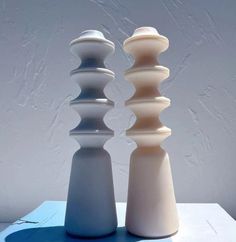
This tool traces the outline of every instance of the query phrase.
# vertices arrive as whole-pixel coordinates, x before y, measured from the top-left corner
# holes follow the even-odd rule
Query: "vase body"
[[[155,29],[150,27],[143,27],[136,30],[133,35],[124,42],[124,49],[134,57],[135,61],[133,66],[125,72],[125,78],[135,85],[136,93],[126,102],[127,106],[133,111],[137,118],[134,126],[127,130],[126,134],[136,142],[137,147],[131,155],[129,177],[128,197],[127,201],[126,222],[126,227],[129,232],[139,236],[150,238],[161,238],[170,236],[176,233],[178,229],[178,219],[170,165],[168,154],[161,148],[161,142],[171,134],[171,130],[162,124],[159,118],[160,113],[170,105],[170,99],[162,96],[159,91],[159,86],[161,82],[168,77],[169,73],[168,68],[161,66],[156,57],[162,52],[168,48],[168,40],[166,37],[159,35]]]
[[[81,148],[73,155],[68,195],[65,222],[65,228],[68,233],[74,236],[85,237],[98,237],[107,235],[115,231],[117,226],[117,221],[114,194],[111,164],[111,159],[109,154],[103,147],[105,142],[113,136],[113,131],[108,128],[103,122],[103,118],[107,111],[113,107],[113,102],[107,99],[103,91],[106,84],[114,78],[114,73],[104,67],[104,61],[105,57],[114,50],[114,45],[111,41],[106,40],[101,32],[89,30],[82,33],[79,38],[71,42],[71,51],[81,59],[81,63],[79,67],[71,72],[71,77],[78,83],[81,88],[80,95],[69,104],[80,114],[81,121],[77,127],[70,131],[70,135],[77,140]]]

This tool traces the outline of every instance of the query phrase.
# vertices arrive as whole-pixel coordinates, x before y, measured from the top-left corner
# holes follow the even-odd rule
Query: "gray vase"
[[[70,131],[70,135],[77,140],[81,147],[73,156],[68,195],[65,222],[65,228],[68,233],[75,236],[86,237],[98,237],[107,235],[115,231],[117,226],[117,221],[110,156],[107,151],[103,148],[104,144],[109,138],[113,137],[113,131],[108,128],[103,122],[103,118],[106,112],[113,107],[113,102],[107,99],[103,91],[106,84],[114,78],[114,73],[104,67],[104,60],[108,55],[114,51],[114,44],[105,38],[101,32],[93,30],[86,30],[79,37],[70,43],[72,53],[81,58],[80,66],[71,72],[71,77],[78,83],[81,88],[80,95],[69,104],[81,115],[81,122],[77,127]]]

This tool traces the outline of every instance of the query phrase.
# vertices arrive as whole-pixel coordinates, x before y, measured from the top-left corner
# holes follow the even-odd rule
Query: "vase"
[[[167,38],[159,34],[156,29],[149,27],[142,27],[135,30],[134,34],[124,42],[124,50],[128,53],[132,55],[135,61],[132,67],[125,72],[125,78],[133,84],[136,90],[135,94],[125,104],[133,111],[136,116],[136,121],[133,127],[126,131],[127,135],[136,142],[137,147],[131,155],[130,163],[128,193],[126,217],[126,227],[129,232],[136,235],[149,238],[161,238],[170,236],[176,233],[178,229],[178,219],[169,158],[167,152],[161,148],[161,142],[171,134],[171,130],[162,124],[159,118],[160,112],[170,105],[170,99],[162,96],[159,91],[160,83],[169,76],[169,69],[160,65],[157,59],[158,55],[168,48],[169,42]]]
[[[84,237],[98,237],[107,235],[115,231],[117,226],[117,220],[114,195],[111,161],[109,153],[103,147],[105,142],[113,136],[113,131],[108,128],[104,123],[103,118],[106,112],[113,107],[113,102],[106,97],[103,90],[107,83],[114,79],[114,73],[106,68],[104,64],[104,59],[114,51],[114,44],[105,38],[101,32],[94,30],[86,30],[79,37],[70,43],[70,48],[72,53],[81,59],[80,66],[71,72],[71,78],[78,83],[81,89],[80,95],[69,103],[80,115],[81,121],[77,127],[70,131],[70,135],[73,136],[80,145],[80,149],[73,156],[70,179],[65,220],[65,228],[68,233],[75,236]]]

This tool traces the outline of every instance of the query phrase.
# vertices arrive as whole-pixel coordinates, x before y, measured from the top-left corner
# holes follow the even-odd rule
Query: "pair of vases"
[[[178,229],[178,222],[174,192],[168,154],[160,146],[161,142],[171,134],[171,130],[163,125],[159,119],[160,112],[170,105],[170,100],[161,95],[158,89],[160,82],[169,76],[169,69],[158,64],[157,56],[168,48],[169,43],[167,38],[161,35],[152,27],[144,27],[136,29],[134,34],[124,42],[124,50],[134,57],[135,61],[133,66],[125,72],[125,78],[135,85],[136,91],[132,98],[127,101],[126,105],[133,111],[137,118],[133,127],[126,132],[137,144],[137,149],[132,153],[130,162],[128,196],[126,215],[126,229],[134,235],[151,238],[162,238],[176,233]],[[72,235],[82,237],[99,237],[113,233],[117,226],[117,220],[112,175],[111,158],[107,151],[103,149],[104,143],[113,136],[113,132],[104,124],[103,119],[106,112],[113,107],[113,102],[106,97],[103,91],[106,84],[114,78],[114,73],[105,67],[104,60],[108,55],[114,51],[114,44],[105,38],[101,32],[93,30],[83,31],[80,37],[70,43],[72,53],[81,58],[80,66],[71,72],[71,76],[81,87],[80,95],[71,102],[71,106],[81,115],[81,123],[69,133],[78,141],[81,147],[74,155],[72,163],[65,222],[66,231]]]

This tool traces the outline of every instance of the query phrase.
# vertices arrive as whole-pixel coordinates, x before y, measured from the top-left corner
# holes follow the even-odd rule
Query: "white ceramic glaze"
[[[134,64],[125,74],[125,78],[131,82],[136,87],[136,93],[125,103],[134,113],[137,119],[133,127],[126,131],[127,135],[135,141],[138,147],[131,155],[126,220],[126,226],[128,231],[136,235],[149,238],[153,237],[158,238],[167,237],[177,232],[178,228],[178,220],[171,171],[168,154],[160,147],[162,141],[171,135],[171,130],[162,124],[159,118],[160,112],[170,105],[170,100],[160,95],[159,88],[160,83],[169,76],[169,72],[168,68],[161,66],[157,60],[157,56],[168,48],[169,42],[167,38],[161,35],[153,27],[143,27],[135,30],[134,34],[124,42],[124,50],[133,56],[135,60]]]
[[[71,72],[71,78],[80,85],[81,89],[80,95],[69,103],[78,112],[81,117],[81,121],[77,127],[70,131],[70,135],[77,140],[81,147],[73,156],[66,211],[65,226],[67,232],[73,235],[83,237],[100,237],[111,233],[116,230],[117,224],[111,164],[110,156],[107,151],[103,149],[104,143],[113,136],[113,131],[106,126],[103,121],[103,117],[108,110],[113,107],[113,102],[107,99],[103,91],[106,84],[114,78],[114,73],[106,68],[104,64],[104,60],[106,56],[114,51],[114,44],[105,38],[101,32],[93,30],[89,30],[82,33],[79,38],[73,40],[70,44],[72,53],[80,58],[81,62],[79,67]]]

